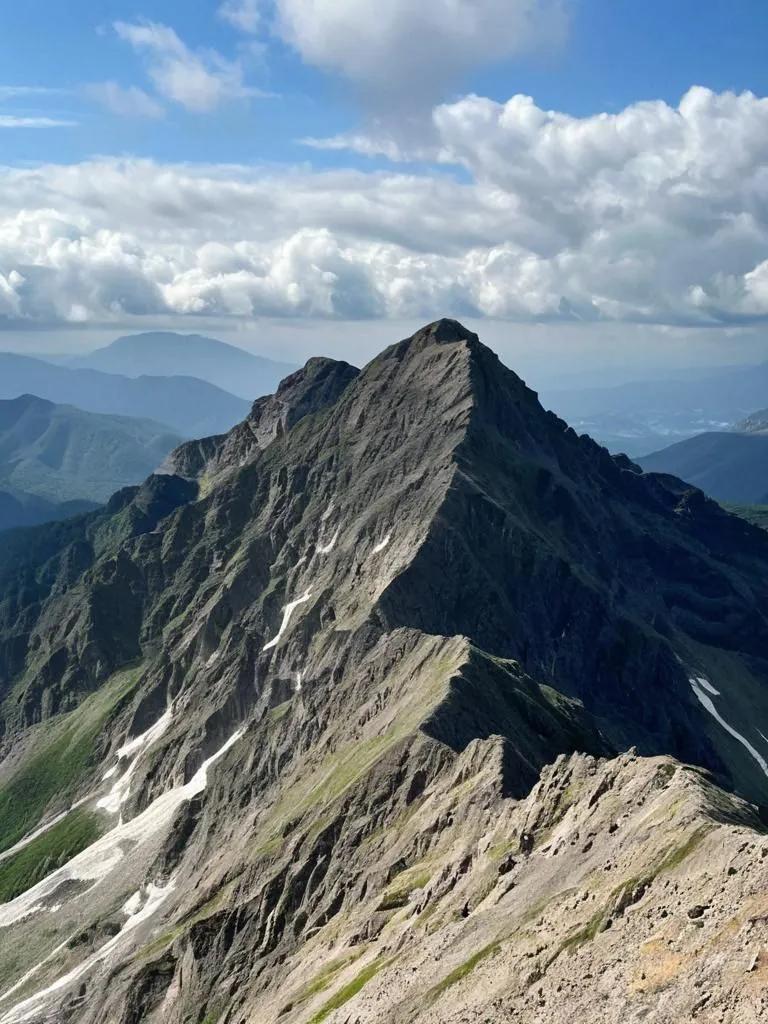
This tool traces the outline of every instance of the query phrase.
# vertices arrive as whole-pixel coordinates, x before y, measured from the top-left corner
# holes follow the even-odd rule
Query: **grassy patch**
[[[452,971],[437,984],[430,989],[427,994],[428,1003],[435,1001],[440,995],[469,975],[482,961],[495,954],[500,949],[500,942],[496,941],[484,947]]]
[[[352,981],[343,987],[329,1000],[323,1006],[310,1020],[308,1024],[320,1024],[334,1011],[342,1006],[362,990],[367,983],[393,960],[379,957],[361,970]]]
[[[287,700],[275,706],[268,710],[265,717],[270,723],[274,723],[278,722],[287,715],[291,707],[291,700],[287,698]]]
[[[695,851],[704,839],[710,830],[706,827],[700,829],[692,834],[681,846],[672,850],[666,855],[657,869],[656,874],[673,870]]]
[[[290,1007],[301,1005],[330,986],[337,974],[358,959],[364,954],[365,950],[361,948],[358,952],[332,960],[319,972],[297,996],[290,1001]]]
[[[585,925],[563,941],[558,952],[563,951],[571,952],[577,949],[584,944],[593,940],[602,929],[610,914],[611,902],[595,913]]]
[[[88,698],[75,710],[37,727],[32,750],[0,790],[0,852],[11,847],[37,825],[46,809],[55,798],[64,798],[70,794],[91,763],[105,722],[118,701],[136,686],[142,670],[137,667],[116,673],[99,691]]]
[[[681,846],[671,849],[654,868],[645,875],[629,879],[612,891],[606,904],[594,914],[587,924],[568,937],[559,948],[558,953],[565,951],[572,952],[585,943],[594,939],[612,914],[622,893],[641,891],[642,895],[660,874],[674,869],[696,850],[710,830],[703,827],[690,835]]]
[[[431,876],[431,872],[422,864],[418,864],[405,870],[395,877],[383,894],[377,909],[383,911],[398,909],[406,905],[409,901],[410,893],[415,890],[423,889],[427,884]]]
[[[8,902],[27,890],[98,839],[103,833],[103,818],[99,815],[79,808],[72,811],[61,821],[18,852],[0,863],[0,903]]]

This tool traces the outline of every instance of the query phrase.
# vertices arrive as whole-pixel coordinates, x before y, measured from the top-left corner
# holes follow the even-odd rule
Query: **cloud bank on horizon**
[[[162,316],[197,317],[423,318],[444,314],[535,320],[619,321],[701,325],[755,322],[768,317],[768,99],[692,86],[676,106],[660,100],[631,103],[616,112],[579,117],[541,108],[531,96],[515,95],[504,102],[473,94],[438,102],[470,67],[565,43],[570,5],[556,0],[436,0],[420,5],[394,0],[383,11],[369,0],[225,0],[216,13],[240,39],[235,56],[188,46],[172,27],[149,21],[117,21],[111,30],[138,55],[147,79],[139,84],[90,83],[91,95],[116,115],[160,119],[176,105],[202,117],[260,94],[250,80],[247,56],[277,38],[310,64],[347,81],[365,98],[370,115],[356,132],[304,140],[308,150],[349,155],[349,165],[325,169],[199,164],[116,157],[0,169],[0,324],[7,326],[107,323]],[[408,116],[382,118],[383,99],[400,111],[409,85]]]

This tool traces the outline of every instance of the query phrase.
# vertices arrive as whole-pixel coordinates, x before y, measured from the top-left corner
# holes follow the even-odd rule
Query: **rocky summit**
[[[573,431],[465,327],[443,319],[386,350],[363,369],[313,358],[228,434],[182,445],[142,486],[119,491],[104,510],[5,536],[0,557],[0,1024],[412,1024],[557,1024],[564,1021],[752,1024],[768,1017],[768,617],[768,536],[674,477],[649,473]]]

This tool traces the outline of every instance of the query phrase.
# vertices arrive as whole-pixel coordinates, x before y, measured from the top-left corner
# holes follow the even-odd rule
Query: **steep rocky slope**
[[[584,1021],[758,1021],[768,960],[761,806],[768,790],[768,536],[674,478],[643,474],[542,410],[533,392],[458,323],[441,320],[384,352],[359,374],[344,364],[313,360],[229,435],[182,447],[160,475],[81,520],[28,532],[0,553],[0,687],[3,734],[0,799],[0,1021],[187,1022],[194,1024],[555,1021],[574,1014]]]

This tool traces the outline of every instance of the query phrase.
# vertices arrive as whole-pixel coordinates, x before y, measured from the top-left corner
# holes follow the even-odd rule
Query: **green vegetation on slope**
[[[456,984],[473,971],[477,965],[490,956],[496,953],[500,947],[500,943],[496,941],[484,947],[451,972],[427,993],[427,1002],[431,1003],[449,988]]]
[[[311,1019],[309,1024],[320,1024],[335,1010],[341,1007],[352,998],[378,973],[393,961],[385,958],[379,957],[361,970],[352,981],[343,987],[333,996],[324,1005]]]
[[[728,504],[725,507],[731,512],[737,515],[758,527],[768,530],[768,505],[750,505]]]
[[[37,727],[30,751],[4,785],[0,786],[0,852],[13,846],[37,825],[46,809],[55,798],[63,800],[74,791],[78,782],[92,761],[101,731],[110,713],[120,699],[132,690],[138,681],[142,669],[135,667],[117,673],[96,693],[83,702],[76,710]]]
[[[102,816],[78,807],[58,823],[18,852],[0,863],[0,903],[10,901],[31,887],[78,854],[102,835],[104,820]]]
[[[92,413],[69,405],[57,405],[29,394],[0,403],[0,480],[3,485],[55,503],[80,500],[104,502],[119,488],[139,483],[146,478],[181,440],[180,436],[162,424],[143,419]]]

